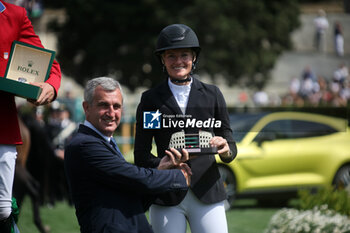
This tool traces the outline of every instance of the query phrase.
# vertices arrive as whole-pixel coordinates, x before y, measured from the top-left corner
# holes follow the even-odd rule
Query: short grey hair
[[[87,83],[84,90],[84,101],[86,101],[90,106],[93,102],[93,98],[95,90],[98,86],[100,86],[106,91],[114,91],[117,89],[119,89],[121,93],[123,100],[123,94],[121,86],[119,82],[118,81],[108,77],[100,77],[89,80]]]

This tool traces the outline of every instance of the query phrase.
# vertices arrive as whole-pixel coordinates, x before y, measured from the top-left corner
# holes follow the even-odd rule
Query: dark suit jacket
[[[126,232],[130,233],[139,232],[152,232],[144,213],[143,202],[143,198],[150,194],[182,189],[187,189],[186,181],[180,170],[162,170],[141,168],[126,162],[122,155],[113,148],[109,143],[93,130],[84,125],[80,125],[78,132],[68,144],[65,149],[65,169],[73,200],[75,205],[77,218],[81,228],[81,232],[95,233],[106,232]]]
[[[237,154],[236,144],[233,139],[229,123],[229,119],[225,101],[222,94],[219,89],[215,86],[202,83],[197,79],[193,77],[193,81],[185,114],[185,116],[181,111],[168,85],[167,80],[158,86],[143,93],[137,110],[135,148],[134,155],[136,164],[145,167],[157,167],[161,157],[165,156],[165,150],[168,148],[171,135],[176,132],[183,130],[183,128],[177,127],[171,127],[159,129],[143,129],[143,111],[159,111],[163,115],[184,115],[185,119],[188,115],[192,119],[202,120],[204,121],[210,119],[220,120],[222,124],[220,128],[202,128],[202,130],[210,131],[217,136],[221,136],[227,140],[233,156],[223,162],[231,162]],[[203,155],[188,162],[192,170],[191,189],[198,198],[205,203],[215,203],[226,199],[226,195],[223,184],[220,179],[220,175],[216,164],[215,157],[211,155]],[[176,205],[180,203],[188,191],[179,191],[160,195],[155,204],[166,205]],[[158,157],[151,154],[152,140],[154,139],[157,146]],[[198,133],[199,128],[185,128],[185,133]],[[176,117],[172,119],[180,119]]]

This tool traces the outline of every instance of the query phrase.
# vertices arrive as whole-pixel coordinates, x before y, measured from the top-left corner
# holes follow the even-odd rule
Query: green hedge
[[[300,190],[298,193],[299,201],[298,208],[302,210],[306,210],[311,209],[318,206],[327,205],[329,210],[333,210],[340,214],[350,216],[350,198],[349,194],[347,190],[336,190],[332,187],[328,187],[326,188],[320,188],[317,192],[313,192],[309,190]]]

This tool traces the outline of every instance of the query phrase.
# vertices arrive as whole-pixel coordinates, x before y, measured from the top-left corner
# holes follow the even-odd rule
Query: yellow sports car
[[[347,120],[317,114],[294,112],[276,112],[269,113],[233,115],[231,119],[231,125],[238,149],[238,154],[235,160],[229,164],[223,164],[218,156],[219,169],[228,194],[227,203],[229,207],[235,198],[253,197],[262,203],[272,203],[277,202],[284,203],[296,194],[297,190],[303,187],[312,188],[334,184],[338,187],[350,187],[350,132]]]

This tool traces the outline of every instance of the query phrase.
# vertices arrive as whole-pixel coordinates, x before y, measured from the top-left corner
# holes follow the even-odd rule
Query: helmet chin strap
[[[191,76],[189,76],[185,79],[182,79],[178,80],[180,79],[175,79],[170,77],[170,81],[175,84],[185,83],[186,82],[190,82],[191,80]]]

